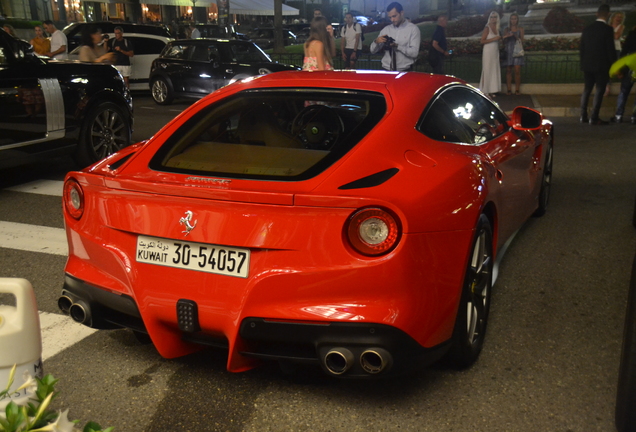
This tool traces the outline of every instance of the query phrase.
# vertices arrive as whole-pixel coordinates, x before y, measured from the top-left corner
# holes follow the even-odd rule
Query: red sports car
[[[486,331],[491,290],[505,246],[528,218],[546,211],[551,181],[553,142],[552,124],[535,111],[519,106],[509,117],[479,91],[453,77],[420,73],[332,72],[281,72],[238,82],[213,93],[187,109],[148,141],[131,146],[85,170],[67,174],[64,191],[64,208],[69,254],[60,308],[77,321],[96,328],[129,327],[140,337],[147,333],[161,355],[168,358],[185,355],[207,344],[228,349],[227,370],[238,372],[252,368],[262,360],[316,364],[334,376],[373,377],[406,370],[446,355],[457,367],[471,366],[481,351]]]

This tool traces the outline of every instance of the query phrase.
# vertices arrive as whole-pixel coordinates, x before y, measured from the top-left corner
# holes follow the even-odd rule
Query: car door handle
[[[233,72],[233,70],[231,69],[226,69],[226,70],[225,72],[229,74],[232,74]]]

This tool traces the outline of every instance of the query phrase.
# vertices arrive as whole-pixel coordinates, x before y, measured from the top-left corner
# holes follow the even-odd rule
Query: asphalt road
[[[613,415],[624,312],[631,265],[636,244],[636,231],[631,224],[636,186],[636,126],[625,124],[601,127],[578,124],[574,118],[555,118],[554,178],[550,206],[545,217],[529,220],[516,237],[502,263],[493,298],[487,339],[480,359],[473,368],[459,372],[438,364],[402,377],[379,381],[336,380],[310,369],[291,376],[281,373],[276,365],[267,365],[243,374],[226,373],[224,352],[211,350],[177,359],[162,359],[151,345],[140,345],[128,330],[99,331],[46,360],[43,369],[60,379],[55,408],[70,408],[70,418],[96,421],[105,426],[115,426],[117,432],[212,431],[538,431],[614,431]],[[0,173],[0,220],[63,228],[60,198],[2,190],[7,186],[38,178],[61,180],[73,163],[63,159],[48,167],[40,166]],[[57,313],[56,300],[62,285],[64,256],[0,248],[0,276],[28,278],[35,287],[40,310]],[[189,103],[179,103],[166,108],[155,106],[148,96],[135,95],[136,141],[148,138]]]

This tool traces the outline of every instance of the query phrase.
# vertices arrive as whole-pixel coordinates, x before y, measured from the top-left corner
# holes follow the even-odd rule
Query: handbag
[[[513,53],[513,57],[523,57],[525,53],[524,50],[521,39],[517,39],[514,46]]]

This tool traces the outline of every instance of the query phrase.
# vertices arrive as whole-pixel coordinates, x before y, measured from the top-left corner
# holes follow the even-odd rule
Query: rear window
[[[291,88],[244,91],[203,109],[189,120],[168,139],[152,160],[150,166],[153,170],[236,178],[296,181],[308,179],[322,172],[354,147],[360,140],[366,136],[386,113],[386,102],[381,94],[370,92],[356,92],[344,90],[316,90]]]

